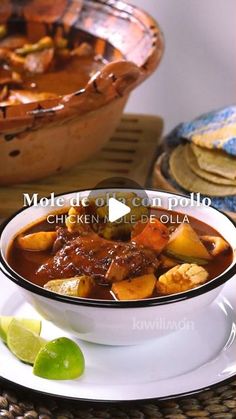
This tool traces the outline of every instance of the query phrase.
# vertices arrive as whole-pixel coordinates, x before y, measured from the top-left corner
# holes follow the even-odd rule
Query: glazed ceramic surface
[[[77,340],[83,351],[86,362],[85,374],[81,379],[73,381],[48,381],[34,376],[31,367],[18,361],[10,352],[4,344],[0,341],[0,374],[1,378],[29,389],[65,398],[94,401],[128,401],[157,399],[181,396],[186,393],[190,394],[233,379],[236,375],[236,360],[235,356],[236,348],[235,332],[236,326],[236,285],[235,280],[231,280],[225,287],[219,297],[209,306],[202,310],[187,316],[184,323],[172,325],[175,331],[172,335],[153,340],[142,345],[129,347],[112,347],[92,344]],[[0,314],[17,316],[21,317],[38,318],[37,312],[29,305],[18,291],[18,287],[0,274],[1,287],[0,302]],[[49,340],[63,336],[74,337],[43,319],[42,336]]]
[[[157,24],[150,16],[136,8],[121,1],[69,0],[48,1],[42,0],[31,0],[23,3],[7,0],[0,4],[0,23],[22,20],[29,39],[55,33],[59,28],[67,35],[76,30],[80,33],[81,42],[89,42],[93,46],[95,54],[104,56],[109,63],[90,80],[84,89],[62,97],[35,103],[5,107],[0,108],[0,184],[18,183],[38,179],[63,170],[85,159],[99,149],[110,137],[117,125],[130,92],[143,81],[157,68],[163,54],[163,37]],[[40,28],[39,34],[35,33],[36,28]]]
[[[25,300],[29,301],[44,318],[51,321],[56,325],[83,340],[108,345],[126,345],[141,344],[159,338],[173,334],[176,329],[168,325],[185,323],[186,318],[194,313],[200,313],[214,301],[222,290],[224,284],[236,275],[236,228],[229,218],[222,213],[212,208],[201,206],[197,208],[189,206],[183,209],[180,205],[182,196],[162,192],[146,191],[150,199],[160,197],[164,208],[168,207],[170,197],[175,200],[177,206],[174,210],[191,215],[211,225],[229,242],[234,250],[234,260],[232,264],[222,275],[195,289],[170,296],[160,297],[146,300],[122,302],[117,301],[93,300],[67,297],[52,293],[25,280],[14,272],[9,266],[6,261],[7,250],[13,237],[26,226],[50,213],[50,208],[30,207],[16,214],[4,227],[1,236],[1,268],[10,280],[18,284],[18,290],[22,292]],[[71,199],[77,197],[76,193],[64,195],[64,204],[67,208]],[[80,198],[87,196],[89,191],[80,192]],[[190,199],[184,198],[188,204]],[[108,191],[115,193],[115,189]]]

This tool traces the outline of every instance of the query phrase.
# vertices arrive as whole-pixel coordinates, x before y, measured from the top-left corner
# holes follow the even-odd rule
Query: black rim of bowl
[[[52,300],[75,305],[80,305],[93,307],[110,308],[138,308],[165,305],[187,300],[199,296],[217,288],[224,284],[236,274],[236,260],[231,267],[216,278],[201,286],[191,290],[177,294],[172,295],[141,300],[127,301],[85,299],[77,297],[69,297],[54,293],[32,283],[16,273],[8,264],[2,254],[2,248],[0,254],[0,269],[7,278],[22,288],[27,290],[33,293]],[[7,226],[16,216],[34,206],[32,205],[22,208],[16,212],[3,223],[0,228],[0,241],[4,231]],[[154,189],[144,189],[148,192],[158,192],[185,198],[190,199],[187,195]],[[55,197],[65,196],[81,192],[89,191],[89,189],[83,189],[57,194]],[[225,217],[234,225],[235,225],[234,221],[226,214],[216,208],[212,207],[216,211]],[[126,190],[130,188],[112,188],[106,188],[109,189]],[[102,189],[96,188],[92,190],[100,190]],[[142,188],[138,189],[132,188],[132,190],[139,190]]]

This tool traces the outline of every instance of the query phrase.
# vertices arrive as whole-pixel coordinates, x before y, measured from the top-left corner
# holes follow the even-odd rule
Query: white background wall
[[[164,117],[167,131],[183,120],[187,120],[207,111],[221,107],[229,104],[236,103],[236,0],[129,0],[133,4],[141,7],[154,16],[161,26],[165,36],[166,44],[166,51],[160,67],[152,78],[145,82],[132,97],[127,107],[127,111],[141,113],[158,114]]]

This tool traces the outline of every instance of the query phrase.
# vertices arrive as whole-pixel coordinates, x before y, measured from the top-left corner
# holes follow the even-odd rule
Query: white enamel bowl
[[[225,215],[212,207],[196,206],[183,208],[179,205],[183,196],[157,191],[146,191],[150,198],[161,197],[163,208],[167,208],[170,197],[175,198],[179,203],[175,210],[192,216],[212,226],[229,242],[234,251],[234,259],[232,265],[221,275],[204,285],[186,292],[170,296],[144,300],[124,302],[93,300],[61,296],[50,292],[27,281],[11,269],[7,262],[7,250],[12,240],[21,229],[46,216],[50,213],[51,207],[26,207],[14,215],[2,226],[0,242],[1,250],[1,269],[7,278],[17,284],[19,289],[25,299],[30,302],[43,317],[68,332],[86,341],[110,345],[127,345],[140,344],[173,333],[177,330],[188,326],[188,320],[193,312],[201,311],[212,303],[220,293],[226,282],[236,276],[236,228],[232,221]],[[68,207],[69,200],[77,194],[76,192],[64,195],[65,207]],[[80,192],[81,197],[88,195],[88,191]]]

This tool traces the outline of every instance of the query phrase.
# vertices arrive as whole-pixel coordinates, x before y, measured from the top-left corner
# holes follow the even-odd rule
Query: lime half
[[[48,343],[42,348],[38,354],[34,364],[34,369],[33,371],[35,375],[44,378],[52,380],[70,380],[75,379],[79,377],[83,374],[85,366],[85,362],[83,354],[81,350],[77,344],[68,338],[62,337],[63,338],[56,339]]]
[[[8,328],[7,339],[7,344],[12,353],[20,360],[29,364],[34,364],[36,357],[40,350],[46,343],[46,341],[28,329],[24,327],[20,321],[13,319],[10,324]]]
[[[37,335],[40,335],[41,331],[42,323],[40,320],[30,319],[26,319],[16,318],[8,316],[1,316],[0,319],[0,337],[6,344],[7,340],[7,335],[10,323],[15,319],[16,320],[24,327],[28,329]]]

